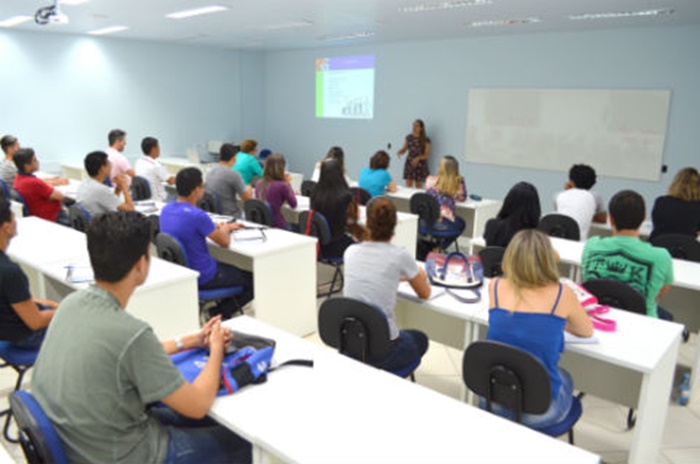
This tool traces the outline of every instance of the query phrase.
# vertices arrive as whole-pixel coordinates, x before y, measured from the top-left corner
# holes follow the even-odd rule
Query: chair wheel
[[[690,335],[689,329],[686,327],[684,327],[684,329],[682,333],[682,337],[683,343],[687,343],[689,339]]]

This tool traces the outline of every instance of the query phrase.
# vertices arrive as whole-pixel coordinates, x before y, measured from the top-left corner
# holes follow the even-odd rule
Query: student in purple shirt
[[[282,154],[275,153],[266,158],[263,176],[256,184],[255,193],[256,198],[265,201],[269,204],[273,214],[273,221],[274,227],[285,229],[290,229],[281,212],[281,207],[285,201],[294,209],[297,205],[297,200],[290,183],[291,177],[285,173],[286,161]]]

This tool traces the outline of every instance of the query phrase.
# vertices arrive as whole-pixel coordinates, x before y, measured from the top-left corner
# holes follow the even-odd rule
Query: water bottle
[[[677,404],[681,406],[685,406],[689,403],[690,385],[690,373],[685,373],[683,379],[682,383],[678,386]]]

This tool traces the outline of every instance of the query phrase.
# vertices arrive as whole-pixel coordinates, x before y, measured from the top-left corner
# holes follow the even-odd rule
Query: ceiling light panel
[[[327,35],[319,37],[319,40],[324,41],[335,41],[356,39],[372,37],[376,34],[374,32],[366,31],[362,31],[364,32],[359,32],[341,35]]]
[[[491,20],[477,21],[466,24],[470,27],[492,27],[505,26],[538,23],[542,21],[538,18],[534,17],[528,18],[517,18],[509,19]]]
[[[10,17],[10,18],[0,21],[0,27],[12,27],[29,21],[33,20],[33,16],[20,15],[18,16]]]
[[[129,29],[129,26],[118,25],[116,26],[111,26],[90,31],[86,32],[89,34],[94,35],[104,35],[111,34],[124,31]]]
[[[674,9],[651,9],[653,10],[630,11],[595,13],[589,13],[569,16],[569,20],[593,20],[610,19],[629,18],[650,17],[664,15],[669,15],[674,13]]]
[[[71,6],[76,5],[80,5],[88,2],[90,0],[60,0],[59,3],[61,5],[69,5]]]
[[[167,18],[172,19],[184,19],[197,16],[221,12],[228,10],[228,8],[224,6],[218,5],[212,5],[199,8],[184,10],[172,13],[166,15]]]
[[[425,3],[401,7],[397,10],[402,13],[417,13],[452,9],[457,8],[492,4],[492,0],[455,0],[453,1],[448,1],[429,3]]]

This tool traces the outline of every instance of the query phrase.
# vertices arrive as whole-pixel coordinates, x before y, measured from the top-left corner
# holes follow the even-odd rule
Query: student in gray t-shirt
[[[246,201],[252,196],[252,191],[251,187],[245,185],[240,174],[232,169],[236,161],[237,150],[233,145],[228,143],[221,146],[220,153],[220,159],[219,163],[207,172],[204,185],[206,191],[214,193],[218,196],[221,209],[221,214],[228,215],[238,218],[242,217],[241,205],[238,200],[239,197],[242,203]]]
[[[399,330],[394,311],[398,286],[401,280],[407,280],[420,299],[427,299],[432,291],[424,270],[418,267],[411,254],[405,248],[401,248],[389,243],[393,235],[397,220],[396,207],[388,198],[381,196],[373,198],[367,206],[367,227],[370,233],[369,239],[361,243],[349,246],[344,255],[345,282],[344,296],[366,302],[375,306],[387,315],[391,340],[394,340],[392,350],[386,359],[376,364],[377,367],[394,372],[412,364],[424,355],[428,347],[428,340],[425,334],[416,330]]]
[[[16,151],[19,150],[20,146],[18,139],[11,135],[5,135],[0,140],[0,146],[6,157],[0,162],[0,177],[5,183],[8,189],[13,189],[14,179],[17,173],[17,168],[13,160],[13,156]]]
[[[123,210],[129,211],[134,210],[134,206],[130,191],[123,175],[115,177],[112,181],[116,185],[116,189],[108,186],[104,183],[110,174],[111,168],[106,152],[96,151],[88,154],[84,161],[85,167],[90,177],[82,181],[77,192],[77,202],[85,208],[92,217],[102,213]],[[123,203],[118,197],[119,191],[125,195]]]
[[[205,417],[216,396],[225,346],[232,334],[220,326],[220,318],[214,318],[200,331],[177,339],[160,343],[148,324],[128,314],[124,309],[135,289],[146,280],[149,270],[151,222],[137,212],[108,212],[93,219],[87,231],[87,244],[95,278],[95,285],[71,294],[61,303],[45,339],[32,376],[32,392],[58,432],[70,462],[160,463],[171,462],[251,462],[250,445],[228,429]],[[191,384],[185,380],[168,356],[180,350],[209,346],[210,356],[200,375]],[[165,406],[149,407],[161,401]]]

